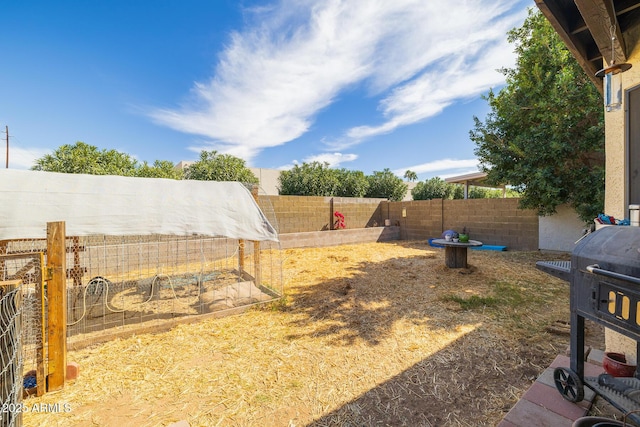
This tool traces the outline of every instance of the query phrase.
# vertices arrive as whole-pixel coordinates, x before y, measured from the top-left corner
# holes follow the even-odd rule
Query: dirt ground
[[[469,251],[469,269],[449,269],[444,266],[444,252],[421,242],[398,242],[287,250],[282,252],[286,297],[281,301],[249,310],[243,314],[178,326],[165,333],[120,339],[69,353],[67,359],[80,364],[80,376],[60,391],[25,400],[24,426],[165,426],[184,419],[192,426],[495,426],[556,356],[566,351],[570,335],[551,326],[569,320],[569,285],[535,269],[535,260],[558,259],[557,255],[515,252]],[[596,348],[604,348],[601,329],[588,327],[586,341]]]

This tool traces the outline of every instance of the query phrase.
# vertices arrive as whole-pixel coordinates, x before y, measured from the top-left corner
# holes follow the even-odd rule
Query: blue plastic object
[[[37,385],[36,377],[34,376],[28,376],[23,378],[23,388],[26,389],[30,389],[36,387]]]
[[[496,245],[484,245],[484,244],[481,246],[472,246],[471,249],[478,250],[487,250],[502,251],[506,251],[507,247],[506,246]]]
[[[430,246],[440,248],[444,248],[445,246],[439,244],[433,243],[434,238],[430,238],[429,237],[428,242]]]

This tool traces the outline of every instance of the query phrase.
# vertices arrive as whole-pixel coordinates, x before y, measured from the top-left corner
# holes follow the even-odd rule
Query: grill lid
[[[571,265],[572,269],[583,271],[589,266],[597,264],[600,269],[612,271],[617,273],[636,277],[640,277],[640,227],[622,226],[611,226],[602,228],[591,233],[579,242],[573,252]]]

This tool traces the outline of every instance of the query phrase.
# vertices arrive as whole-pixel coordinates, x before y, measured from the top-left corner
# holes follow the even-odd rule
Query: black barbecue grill
[[[584,397],[584,386],[588,387],[628,416],[629,420],[640,423],[640,410],[640,376],[637,370],[634,377],[616,378],[603,374],[598,377],[584,377],[584,320],[588,319],[640,342],[640,227],[620,226],[605,227],[590,234],[580,241],[572,253],[571,261],[536,262],[537,268],[570,283],[570,312],[571,318],[570,353],[570,368],[557,368],[554,372],[554,380],[557,388],[564,398],[573,402],[580,402]]]

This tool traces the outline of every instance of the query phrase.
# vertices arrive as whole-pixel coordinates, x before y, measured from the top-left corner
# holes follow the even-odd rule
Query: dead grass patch
[[[25,404],[69,403],[71,412],[51,414],[25,413],[25,425],[56,426],[163,426],[184,418],[194,426],[370,426],[377,425],[440,426],[495,426],[533,381],[568,344],[568,336],[549,333],[546,328],[556,320],[569,321],[569,285],[535,269],[535,261],[547,257],[540,253],[469,251],[470,270],[449,270],[444,265],[444,252],[421,242],[398,242],[287,250],[283,254],[286,298],[239,315],[179,326],[166,333],[135,336],[68,353],[68,360],[81,364],[80,378],[59,392],[26,400]]]

